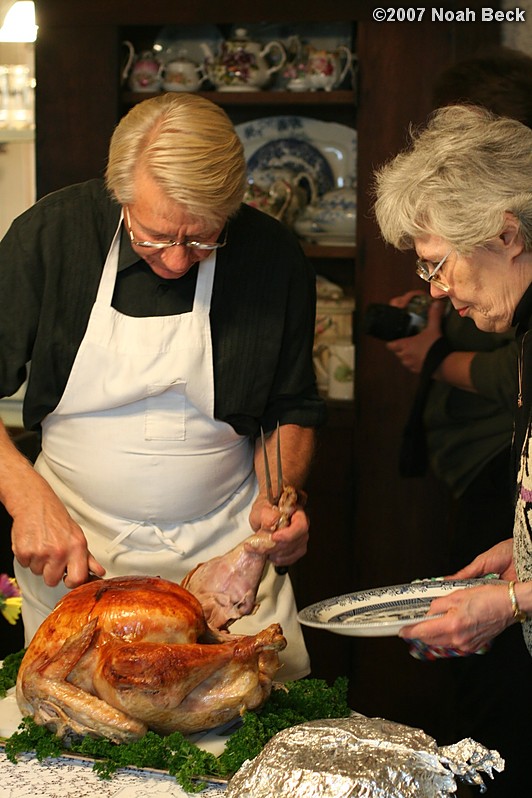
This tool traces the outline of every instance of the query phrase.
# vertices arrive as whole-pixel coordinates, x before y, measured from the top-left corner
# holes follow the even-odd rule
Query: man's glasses
[[[135,237],[131,227],[131,221],[129,207],[125,205],[125,219],[131,244],[138,247],[155,250],[162,250],[178,246],[182,246],[191,249],[203,251],[211,251],[216,250],[225,246],[227,242],[227,226],[226,224],[224,239],[220,242],[201,242],[191,239],[192,240],[178,241],[172,240],[157,242],[145,240],[137,240]]]
[[[449,290],[449,286],[442,276],[438,274],[449,256],[453,250],[451,249],[435,266],[430,262],[419,258],[416,262],[416,273],[420,278],[429,283],[431,283],[441,290],[448,292]]]

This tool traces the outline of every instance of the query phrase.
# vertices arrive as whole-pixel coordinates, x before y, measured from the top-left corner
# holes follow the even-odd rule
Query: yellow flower
[[[10,624],[14,625],[19,617],[21,611],[22,597],[15,578],[10,577],[6,574],[0,574],[0,612]]]
[[[12,597],[5,599],[3,607],[1,609],[1,613],[10,624],[15,625],[20,615],[22,602],[22,598],[19,596],[17,597]]]

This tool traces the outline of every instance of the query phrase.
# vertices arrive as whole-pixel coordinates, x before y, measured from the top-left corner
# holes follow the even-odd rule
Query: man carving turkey
[[[314,324],[314,277],[294,237],[276,221],[242,204],[246,169],[241,143],[223,110],[196,95],[165,95],[139,103],[123,118],[112,137],[106,183],[94,180],[48,195],[15,221],[0,245],[0,302],[9,304],[0,308],[0,394],[11,395],[23,381],[27,361],[32,360],[24,408],[25,426],[42,430],[42,450],[34,469],[18,454],[4,429],[0,430],[0,498],[12,517],[16,575],[23,593],[26,642],[66,591],[94,576],[158,575],[178,583],[196,564],[226,552],[254,531],[273,527],[278,514],[266,498],[260,443],[256,443],[261,424],[274,444],[276,422],[281,424],[285,482],[302,487],[313,452],[315,429],[324,421],[324,408],[316,389],[311,359]],[[257,599],[260,611],[234,626],[235,633],[254,633],[276,621],[289,641],[280,678],[299,678],[310,670],[289,579],[275,575],[273,565],[290,565],[306,552],[309,518],[298,506],[289,526],[272,533],[273,546]]]

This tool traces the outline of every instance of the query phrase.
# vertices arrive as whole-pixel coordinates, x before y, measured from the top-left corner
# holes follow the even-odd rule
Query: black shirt
[[[218,251],[210,313],[215,389],[215,417],[231,424],[239,434],[256,435],[261,423],[267,431],[274,428],[277,422],[319,427],[325,420],[325,407],[317,392],[312,363],[315,303],[315,276],[296,238],[285,226],[268,216],[244,205],[229,224],[227,246]],[[107,192],[102,181],[92,180],[48,195],[15,220],[0,245],[0,395],[10,396],[23,384],[27,362],[32,361],[24,405],[25,427],[36,430],[45,416],[55,408],[63,392],[95,300],[105,258],[118,223],[120,208]],[[185,277],[168,281],[158,277],[132,250],[126,235],[122,235],[113,305],[122,313],[135,316],[167,315],[191,309],[198,267],[193,268]]]
[[[158,276],[144,260],[140,259],[131,265],[119,265],[112,302],[113,308],[126,315],[140,317],[174,315],[188,312],[192,309],[198,272],[198,264],[194,265],[186,274],[177,279],[166,279]],[[121,248],[125,246],[122,235]]]

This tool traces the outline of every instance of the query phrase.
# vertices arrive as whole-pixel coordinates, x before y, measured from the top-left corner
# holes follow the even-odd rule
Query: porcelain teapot
[[[219,91],[255,91],[266,87],[270,81],[272,75],[283,67],[286,60],[286,54],[283,46],[280,42],[272,41],[262,47],[260,43],[249,40],[246,29],[238,28],[235,33],[235,38],[223,41],[219,55],[214,54],[206,43],[201,44],[206,59],[205,64],[209,79]],[[266,56],[277,51],[278,62],[271,66],[267,63]]]
[[[131,42],[126,40],[122,43],[128,48],[128,56],[122,71],[122,81],[128,80],[128,84],[131,90],[135,92],[155,92],[160,90],[161,84],[161,75],[162,67],[161,63],[152,51],[148,50],[144,51],[137,55]]]
[[[266,196],[274,199],[277,203],[282,194],[284,202],[272,214],[290,226],[294,224],[296,220],[308,205],[317,201],[317,189],[315,181],[310,172],[303,170],[297,173],[285,167],[265,167],[254,171],[250,178],[250,184],[254,187],[252,192],[255,198],[262,196],[264,202]]]
[[[207,77],[202,66],[200,66],[193,61],[183,56],[179,56],[164,65],[162,72],[162,88],[166,91],[184,91],[193,92],[198,90],[203,82],[207,81]]]
[[[248,181],[244,197],[244,202],[249,205],[256,208],[281,221],[284,221],[292,198],[293,191],[289,183],[283,180],[277,180],[269,188],[264,188],[252,181]]]
[[[324,89],[326,91],[330,91],[340,85],[346,76],[352,64],[353,57],[349,48],[340,44],[334,51],[330,51],[309,47],[306,54],[305,65],[305,81],[310,90]]]

